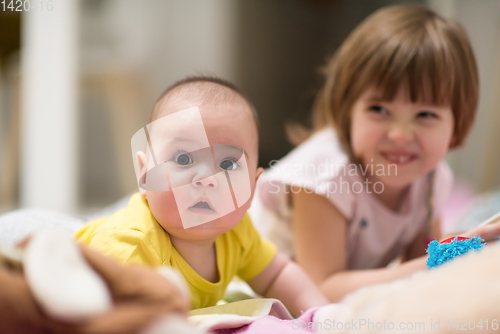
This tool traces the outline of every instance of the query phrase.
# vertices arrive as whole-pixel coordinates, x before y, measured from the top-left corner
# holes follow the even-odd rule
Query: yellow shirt
[[[198,308],[212,306],[223,297],[225,289],[233,277],[237,275],[244,280],[249,280],[264,270],[274,257],[276,252],[275,246],[260,237],[259,233],[255,229],[247,213],[235,228],[217,237],[215,243],[218,270],[220,279],[217,283],[209,282],[196,273],[183,258],[171,243],[168,233],[162,228],[151,213],[146,199],[136,193],[131,197],[127,208],[118,211],[111,216],[102,218],[86,224],[83,228],[76,232],[75,236],[78,240],[103,254],[113,257],[124,264],[142,264],[155,267],[162,265],[169,265],[180,270],[187,282],[191,292],[191,300],[192,308]]]

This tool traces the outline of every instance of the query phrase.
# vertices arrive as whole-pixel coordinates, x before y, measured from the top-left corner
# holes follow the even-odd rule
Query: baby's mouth
[[[215,211],[212,207],[211,202],[207,199],[200,199],[192,206],[188,208],[188,210],[194,213],[201,214],[211,214],[215,213]]]

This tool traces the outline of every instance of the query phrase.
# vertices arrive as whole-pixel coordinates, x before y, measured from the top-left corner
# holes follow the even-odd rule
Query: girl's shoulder
[[[264,204],[272,210],[282,212],[281,216],[287,216],[288,208],[288,194],[296,188],[306,189],[310,193],[314,193],[328,198],[341,212],[347,219],[352,216],[355,200],[355,194],[349,190],[353,182],[357,180],[356,172],[335,131],[331,128],[326,128],[317,132],[278,161],[273,161],[270,166],[259,179],[258,186],[260,196]]]
[[[349,157],[345,150],[334,129],[330,127],[327,127],[314,133],[305,141],[296,147],[281,159],[272,161],[270,165],[270,172],[276,176],[291,173],[295,176],[318,176],[318,174],[329,174],[333,170],[332,166],[347,165],[350,163]],[[329,175],[331,178],[335,175]]]

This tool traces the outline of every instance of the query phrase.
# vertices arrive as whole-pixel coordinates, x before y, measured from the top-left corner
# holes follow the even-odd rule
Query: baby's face
[[[173,106],[169,105],[168,110],[181,110],[171,113],[167,111],[147,127],[153,154],[146,158],[149,171],[153,165],[156,171],[148,173],[146,190],[141,190],[142,195],[147,197],[151,211],[162,227],[173,236],[183,239],[201,240],[215,237],[233,228],[240,221],[250,205],[256,180],[260,174],[257,170],[257,158],[258,142],[256,126],[250,110],[241,110],[247,106],[234,103],[196,106],[186,101]]]

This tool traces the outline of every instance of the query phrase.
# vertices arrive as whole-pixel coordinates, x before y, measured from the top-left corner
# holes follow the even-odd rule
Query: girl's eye
[[[178,164],[183,166],[188,165],[193,163],[193,159],[192,158],[189,154],[184,153],[177,155],[175,158],[175,162]]]
[[[427,111],[423,111],[418,113],[417,117],[427,119],[438,118],[437,114],[436,114],[432,112]]]
[[[231,159],[224,159],[219,165],[219,166],[221,169],[229,171],[234,170],[238,167],[238,162]]]
[[[373,105],[369,107],[369,111],[371,111],[378,114],[386,114],[388,113],[387,109],[382,106],[378,105]]]

